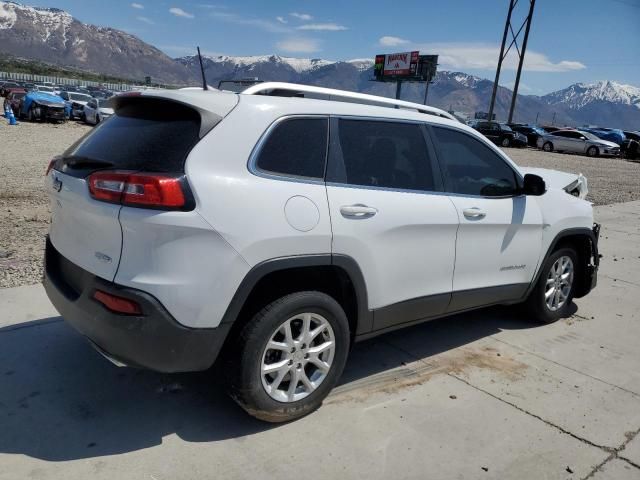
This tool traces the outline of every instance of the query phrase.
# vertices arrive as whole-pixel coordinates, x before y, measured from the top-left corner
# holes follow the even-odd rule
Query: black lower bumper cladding
[[[123,287],[95,276],[74,264],[60,254],[47,238],[45,258],[44,284],[48,297],[67,323],[89,339],[98,349],[117,363],[164,372],[180,372],[206,370],[213,364],[229,331],[231,324],[221,324],[218,328],[206,329],[188,328],[178,323],[155,297],[139,290]],[[141,306],[142,315],[122,315],[108,310],[92,297],[97,289],[105,292],[135,301]]]

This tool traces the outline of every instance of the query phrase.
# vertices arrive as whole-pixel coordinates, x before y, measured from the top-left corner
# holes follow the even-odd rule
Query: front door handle
[[[474,220],[478,220],[484,218],[486,215],[486,213],[480,209],[476,207],[471,207],[473,208],[468,208],[463,210],[463,214],[467,219]]]
[[[360,219],[369,218],[375,215],[378,211],[376,208],[367,206],[362,204],[356,204],[354,205],[343,206],[339,208],[341,213],[345,218],[351,218]]]

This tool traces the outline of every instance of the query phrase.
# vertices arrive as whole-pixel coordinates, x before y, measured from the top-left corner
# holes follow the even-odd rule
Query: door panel
[[[327,170],[327,193],[333,233],[332,253],[351,256],[360,266],[367,286],[369,309],[374,310],[374,330],[406,322],[435,316],[444,312],[449,302],[455,257],[455,242],[458,220],[456,209],[447,196],[435,191],[443,186],[433,150],[427,146],[424,127],[416,123],[355,119],[333,118],[331,122],[329,163]]]
[[[416,298],[439,294],[450,295],[455,255],[455,241],[458,224],[456,210],[448,198],[442,195],[354,188],[329,184],[327,188],[333,233],[332,253],[347,255],[355,259],[361,268],[367,287],[370,310]],[[362,205],[378,210],[376,214],[361,218],[346,215],[340,210],[345,206]]]
[[[452,287],[453,293],[449,312],[502,301],[518,292],[532,280],[537,265],[542,241],[542,215],[535,199],[517,194],[522,181],[511,165],[485,142],[462,130],[433,126],[431,130],[445,181],[445,189],[449,194],[458,214],[460,224],[457,234],[455,268]]]
[[[453,292],[505,285],[529,283],[536,270],[542,241],[542,216],[536,201],[532,197],[520,196],[509,198],[487,198],[464,196],[452,196],[451,199],[459,212],[460,224],[457,239],[455,272],[453,282]],[[471,215],[464,212],[476,212]]]

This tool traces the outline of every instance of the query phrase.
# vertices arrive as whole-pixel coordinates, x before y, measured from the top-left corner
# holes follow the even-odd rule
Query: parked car
[[[61,98],[52,94],[36,91],[30,91],[20,100],[19,111],[19,117],[28,119],[30,121],[44,121],[48,120],[65,121],[65,103]]]
[[[527,143],[529,146],[536,147],[538,138],[543,135],[547,133],[545,130],[539,127],[530,125],[517,125],[514,124],[510,125],[511,129],[526,136],[527,138]]]
[[[516,134],[509,126],[497,122],[481,121],[472,127],[477,130],[494,143],[503,147],[515,146],[514,147],[526,146],[527,141],[525,136]]]
[[[264,82],[238,94],[208,90],[150,90],[115,96],[113,117],[52,162],[45,181],[51,198],[52,219],[46,245],[44,283],[48,296],[63,317],[114,362],[168,372],[206,370],[218,359],[232,397],[249,413],[265,421],[280,422],[298,418],[316,409],[340,379],[352,343],[404,326],[488,305],[526,302],[528,312],[545,324],[572,314],[571,300],[586,295],[597,283],[599,226],[595,226],[583,176],[548,170],[521,168],[486,138],[442,110],[419,104],[314,86]],[[281,94],[312,95],[316,98],[284,98]]]
[[[1,83],[0,84],[0,96],[5,98],[8,94],[10,89],[21,88],[21,87],[18,82],[6,81]]]
[[[35,84],[32,90],[44,93],[49,93],[53,95],[56,95],[53,87],[48,85],[43,85]]]
[[[26,91],[23,89],[12,89],[5,98],[5,105],[9,105],[17,118],[19,111],[20,103],[26,94]]]
[[[114,112],[107,100],[93,98],[84,106],[83,117],[86,123],[96,125],[110,117]]]
[[[615,143],[601,139],[589,132],[571,129],[564,129],[555,131],[540,137],[537,142],[537,146],[547,152],[555,151],[585,154],[591,157],[596,157],[602,155],[606,155],[615,156],[619,155],[620,147]]]
[[[84,109],[87,104],[92,98],[91,96],[81,93],[65,91],[60,94],[61,98],[65,101],[67,108],[68,117],[70,120],[79,119],[83,119]]]
[[[623,131],[626,139],[621,146],[621,156],[628,159],[633,160],[640,160],[640,131]]]
[[[579,130],[591,133],[601,139],[615,143],[619,146],[621,146],[625,139],[625,136],[622,130],[617,129],[603,128],[590,128],[580,128]]]

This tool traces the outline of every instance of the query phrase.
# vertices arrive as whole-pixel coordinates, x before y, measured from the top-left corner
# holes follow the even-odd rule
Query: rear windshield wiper
[[[61,160],[62,165],[66,166],[73,169],[103,168],[107,168],[115,165],[111,162],[80,156],[69,156],[67,157],[62,157]]]

